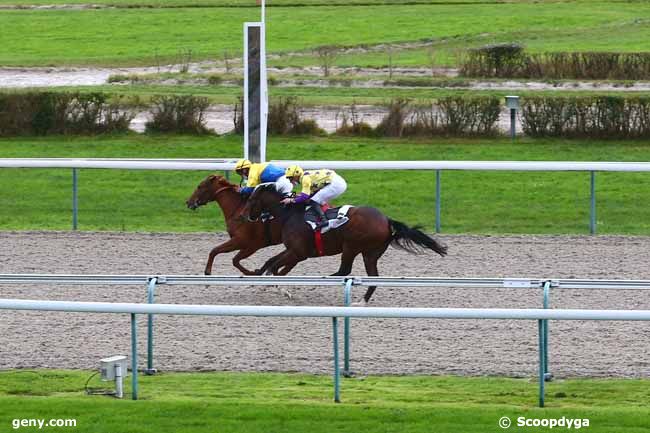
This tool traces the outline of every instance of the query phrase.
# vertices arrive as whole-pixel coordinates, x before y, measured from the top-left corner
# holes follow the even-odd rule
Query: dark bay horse
[[[245,275],[259,275],[260,271],[251,271],[242,266],[240,261],[250,256],[258,250],[264,247],[281,243],[281,224],[276,220],[272,220],[266,224],[261,222],[249,222],[241,217],[246,201],[238,191],[238,186],[230,183],[220,175],[210,175],[200,183],[194,192],[186,201],[187,207],[193,210],[212,201],[216,201],[223,213],[230,239],[214,248],[210,251],[204,274],[210,276],[216,255],[239,250],[232,260],[233,265]]]
[[[358,254],[362,254],[366,271],[369,276],[378,276],[377,263],[390,244],[412,253],[419,253],[425,250],[431,250],[442,256],[447,255],[447,247],[418,229],[409,227],[403,223],[388,218],[375,208],[369,207],[352,207],[348,213],[349,221],[339,228],[327,232],[322,235],[324,255],[341,255],[340,269],[332,276],[346,276],[351,273],[354,260]],[[274,184],[260,185],[247,201],[244,213],[250,220],[257,220],[263,211],[269,211],[282,225],[282,241],[287,249],[270,260],[260,271],[264,272],[268,270],[279,275],[285,275],[298,263],[310,257],[317,257],[313,232],[304,219],[305,205],[290,205],[285,207],[280,204],[283,195],[276,191]],[[365,304],[369,301],[376,287],[369,287],[364,297]]]

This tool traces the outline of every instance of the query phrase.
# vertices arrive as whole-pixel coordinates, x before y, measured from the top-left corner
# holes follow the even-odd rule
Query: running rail
[[[313,169],[326,167],[332,169],[389,170],[492,170],[515,171],[599,171],[644,172],[650,171],[650,162],[575,162],[553,161],[326,161],[309,161],[273,160],[273,164],[284,167],[295,164],[307,169]],[[0,158],[0,168],[67,168],[124,169],[176,170],[234,170],[237,159],[118,159],[60,158]]]
[[[259,306],[213,305],[157,304],[51,301],[12,299],[0,299],[0,310],[56,311],[62,312],[109,313],[128,313],[131,318],[131,345],[132,399],[138,400],[138,387],[137,314],[160,314],[228,316],[289,317],[308,317],[331,318],[334,361],[334,401],[340,403],[340,375],[338,333],[338,318],[408,318],[431,319],[477,319],[538,320],[539,360],[539,406],[544,407],[547,343],[544,337],[546,320],[605,320],[650,321],[650,310],[630,310],[520,309],[434,308],[373,308],[327,307]]]
[[[305,285],[318,286],[344,286],[346,282],[351,280],[353,286],[402,287],[445,287],[470,288],[543,288],[545,282],[550,282],[551,288],[560,289],[644,290],[650,290],[650,280],[616,280],[582,279],[528,278],[453,278],[407,277],[329,276],[238,276],[170,275],[106,275],[84,274],[0,274],[0,284],[77,284],[100,285],[145,285],[155,277],[158,285],[176,285],[259,286],[276,285],[299,286]]]
[[[228,170],[234,170],[237,159],[95,159],[73,158],[0,158],[0,168],[72,168],[79,169],[83,168],[98,169],[131,169],[154,170],[203,170],[207,171]]]
[[[273,164],[284,167],[296,164],[306,169],[319,169],[323,168],[334,169],[387,170],[486,170],[509,171],[613,171],[636,172],[650,172],[650,163],[646,162],[575,162],[553,161],[312,161],[272,160]]]
[[[440,319],[482,319],[539,320],[597,320],[650,321],[650,310],[591,310],[569,309],[489,309],[467,308],[397,308],[375,307],[358,308],[354,307],[312,307],[290,306],[251,306],[217,305],[155,304],[59,301],[24,300],[20,299],[0,299],[0,309],[9,310],[23,310],[102,313],[158,314],[227,316],[288,317],[329,317],[372,318],[417,318]]]

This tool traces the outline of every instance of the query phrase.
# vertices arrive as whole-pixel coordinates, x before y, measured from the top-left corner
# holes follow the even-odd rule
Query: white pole
[[[264,23],[265,23],[265,0],[261,0],[261,22]]]
[[[122,397],[123,399],[123,375],[121,365],[120,363],[116,363],[115,366],[115,373],[116,393],[116,397],[121,399]]]

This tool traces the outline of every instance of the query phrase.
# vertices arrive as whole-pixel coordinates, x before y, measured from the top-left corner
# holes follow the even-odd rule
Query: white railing
[[[331,160],[311,161],[289,160],[274,160],[270,162],[281,167],[297,164],[306,169],[329,168],[335,170],[478,170],[515,171],[597,171],[620,172],[650,172],[650,162],[603,162],[529,161],[370,161],[339,161]],[[0,168],[71,168],[114,169],[189,170],[234,170],[237,158],[213,159],[134,159],[112,158],[0,158]]]
[[[147,363],[146,373],[153,374],[156,370],[153,366],[153,314],[198,314],[232,316],[335,317],[344,317],[344,375],[350,372],[350,317],[361,318],[428,318],[451,319],[522,319],[539,321],[540,405],[544,403],[544,380],[550,377],[548,366],[548,320],[650,320],[650,311],[602,310],[549,310],[551,290],[564,289],[625,290],[650,290],[650,280],[535,279],[521,278],[443,278],[421,277],[386,277],[256,276],[148,275],[0,274],[0,285],[25,284],[147,285],[147,297],[149,304],[11,300],[0,300],[0,309],[34,309],[56,311],[131,313],[133,321],[136,314],[148,314]],[[424,288],[451,287],[462,289],[484,289],[501,288],[542,290],[544,309],[411,308],[350,308],[352,286],[407,287],[420,287]],[[280,285],[287,286],[342,286],[345,307],[297,307],[182,305],[154,304],[154,292],[157,285],[187,285],[250,286]],[[339,396],[338,381],[339,374],[337,321],[333,319],[335,331],[335,397]],[[132,338],[135,338],[135,326],[132,322]],[[137,359],[137,353],[133,352],[133,360]]]
[[[543,325],[544,320],[613,320],[650,321],[650,310],[627,311],[623,310],[575,310],[567,309],[549,310],[527,309],[485,309],[463,308],[372,308],[326,307],[258,306],[212,305],[137,304],[129,303],[81,302],[27,300],[18,299],[0,299],[0,310],[19,310],[100,313],[125,313],[131,315],[132,399],[138,399],[138,367],[136,314],[149,314],[279,317],[312,317],[331,318],[333,327],[334,375],[334,400],[340,402],[340,375],[338,337],[338,318],[384,318],[457,319],[485,319],[538,320],[540,349],[539,354],[540,365],[539,372],[539,405],[544,406],[544,387],[545,375],[544,368]]]
[[[307,169],[322,168],[360,170],[436,170],[435,195],[435,227],[437,233],[441,232],[441,187],[440,172],[444,170],[532,171],[587,171],[591,174],[590,191],[590,233],[596,233],[596,216],[595,173],[599,171],[616,172],[650,172],[650,162],[574,162],[552,161],[308,161],[274,160],[273,163],[283,167],[293,164],[298,164]],[[177,170],[230,171],[234,169],[236,158],[216,159],[94,159],[72,158],[2,158],[0,162],[0,168],[68,168],[73,170],[73,230],[77,230],[77,169],[126,169],[149,170]]]

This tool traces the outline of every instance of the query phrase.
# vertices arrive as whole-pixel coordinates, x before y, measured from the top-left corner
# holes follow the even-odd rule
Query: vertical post
[[[137,352],[137,337],[136,314],[131,312],[131,350],[132,386],[132,399],[137,401],[138,397],[138,378],[137,376],[138,372],[137,365],[138,367]]]
[[[596,210],[595,187],[595,172],[591,170],[590,175],[590,234],[596,234]]]
[[[78,227],[78,183],[77,168],[72,168],[72,193],[73,191],[72,198],[72,211],[73,215],[72,224],[72,228],[75,232]]]
[[[543,334],[543,320],[538,320],[539,358],[539,407],[544,407],[544,394],[545,390],[544,369],[544,351],[545,353]]]
[[[147,368],[144,372],[148,375],[156,374],[157,370],[153,366],[153,314],[148,314],[148,324],[147,357]],[[149,280],[147,292],[148,303],[152,305],[155,301],[154,294],[155,287],[158,279],[154,277]]]
[[[506,106],[510,111],[510,131],[511,139],[514,141],[516,137],[516,115],[517,111],[520,107],[519,96],[505,96],[505,100]]]
[[[544,380],[549,381],[551,380],[551,376],[548,370],[548,340],[549,326],[548,321],[546,318],[543,322],[543,328],[544,350],[544,363],[543,367],[544,371]],[[551,281],[546,281],[545,280],[543,290],[543,308],[548,310],[549,306]]]
[[[343,377],[351,377],[352,375],[350,368],[350,318],[345,316],[344,321],[344,360]],[[353,279],[345,279],[344,292],[344,306],[349,307],[351,303],[351,288],[353,283]]]
[[[338,336],[338,324],[337,317],[332,317],[333,325],[333,338],[334,360],[334,400],[336,403],[340,403],[340,372],[339,359]]]
[[[248,159],[255,163],[265,161],[266,155],[266,143],[268,100],[265,51],[265,29],[263,21],[262,22],[244,23],[244,105],[242,113],[244,117],[244,158]]]
[[[436,187],[435,210],[436,215],[435,230],[436,234],[441,232],[441,189],[440,170],[436,170]]]
[[[229,181],[229,172],[230,171],[226,170],[224,171],[224,175],[227,181]]]

